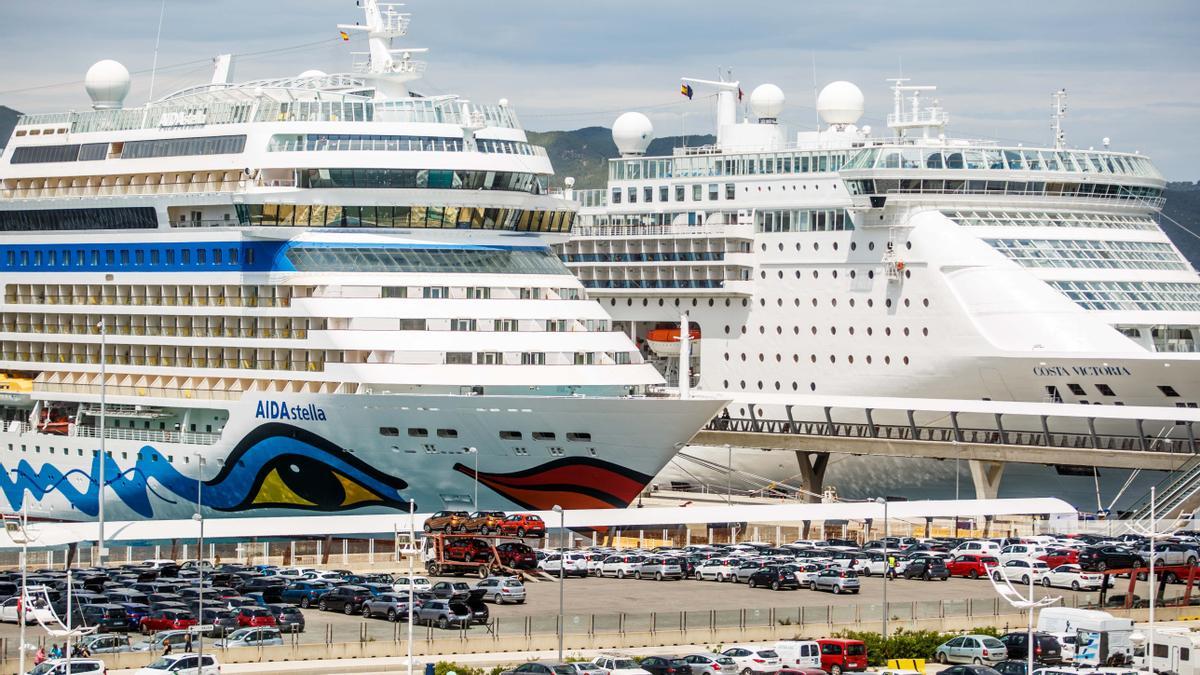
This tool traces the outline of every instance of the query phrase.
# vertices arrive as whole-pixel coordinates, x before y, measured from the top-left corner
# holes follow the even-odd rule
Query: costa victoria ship
[[[392,40],[404,36],[410,17],[374,0],[363,0],[367,24],[341,28],[367,32],[370,52],[351,74],[304,73],[300,76],[231,84],[229,57],[220,58],[214,80],[136,108],[122,108],[130,74],[117,62],[98,62],[86,76],[94,111],[23,116],[0,161],[0,280],[3,290],[0,336],[4,427],[0,439],[0,483],[6,508],[64,520],[93,517],[98,509],[100,428],[105,430],[105,514],[113,518],[188,517],[200,488],[208,515],[407,510],[411,498],[419,511],[471,506],[476,488],[485,508],[624,507],[722,403],[648,395],[663,380],[554,254],[549,244],[565,236],[574,218],[575,204],[545,193],[552,168],[544,149],[530,145],[511,107],[412,94],[407,85],[424,71],[416,49],[392,49]]]
[[[1068,149],[1061,130],[1062,94],[1054,105],[1055,147],[1012,147],[946,136],[946,111],[919,98],[934,88],[896,83],[888,133],[882,138],[857,125],[865,107],[862,92],[848,81],[828,84],[816,100],[822,128],[789,136],[777,121],[786,100],[780,88],[764,83],[748,97],[753,120],[737,121],[738,82],[685,80],[685,93],[716,91],[716,144],[676,149],[670,157],[643,156],[654,132],[648,118],[634,111],[618,118],[612,134],[622,157],[610,161],[607,189],[574,191],[580,218],[561,256],[622,329],[645,346],[645,353],[677,382],[681,313],[687,313],[693,339],[691,370],[700,389],[733,398],[732,416],[749,417],[746,397],[774,395],[780,404],[755,406],[758,418],[790,419],[784,405],[813,406],[814,394],[1193,407],[1200,401],[1200,279],[1157,224],[1165,181],[1148,158],[1136,153]],[[843,495],[953,494],[955,463],[832,456],[825,480]],[[725,484],[726,449],[688,447],[661,476],[664,482]],[[736,449],[735,468],[763,480],[797,482],[800,472],[793,453]],[[1029,465],[1008,471],[1054,479],[1056,494],[1070,493],[1078,503],[1095,504],[1092,472],[1075,479]],[[1001,494],[1044,494],[1050,482],[1005,479]],[[1123,472],[1103,471],[1109,487],[1124,480]],[[1187,427],[1168,427],[1148,434],[1182,434]]]

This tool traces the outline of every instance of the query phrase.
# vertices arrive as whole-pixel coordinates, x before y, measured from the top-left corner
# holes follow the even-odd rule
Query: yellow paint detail
[[[301,506],[316,506],[316,504],[301,497],[285,484],[278,472],[278,469],[273,469],[263,481],[253,501],[256,505],[266,505],[285,504]]]
[[[361,504],[367,502],[379,502],[383,501],[379,497],[340,473],[335,472],[335,475],[343,487],[345,494],[344,500],[340,506],[345,507]]]

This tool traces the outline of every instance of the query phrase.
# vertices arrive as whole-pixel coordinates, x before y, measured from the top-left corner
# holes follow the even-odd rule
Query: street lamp
[[[874,500],[877,503],[882,504],[883,512],[883,524],[884,528],[883,547],[884,564],[882,602],[883,606],[882,615],[882,636],[886,641],[888,633],[888,611],[887,596],[888,580],[891,570],[890,560],[888,552],[889,535],[888,508],[888,501],[881,497]]]
[[[1005,574],[994,572],[995,568],[988,572],[988,577],[997,593],[1015,609],[1028,611],[1028,636],[1027,673],[1034,673],[1034,610],[1046,607],[1056,603],[1061,600],[1061,596],[1045,597],[1035,600],[1034,583],[1034,576],[1031,568],[1029,576],[1029,593],[1028,598],[1023,597],[1015,588]]]
[[[479,453],[477,447],[470,447],[465,450],[474,457],[474,470],[473,474],[474,482],[473,508],[474,512],[479,510],[478,497],[479,482],[478,475],[478,469]]]
[[[99,461],[97,493],[98,497],[98,560],[100,567],[104,567],[105,549],[105,518],[104,495],[106,484],[105,468],[106,462],[106,386],[107,382],[106,373],[106,320],[102,316],[99,323],[100,339],[100,375],[101,379],[100,398]]]
[[[414,567],[417,550],[415,546],[415,500],[409,499],[409,533],[408,556],[409,560],[408,599],[407,603],[408,617],[407,655],[409,675],[413,675],[414,666],[413,657],[413,626],[415,598],[413,581],[414,577]]]
[[[1153,673],[1153,657],[1155,637],[1155,610],[1158,591],[1155,581],[1155,540],[1171,535],[1169,533],[1156,531],[1157,520],[1156,507],[1156,487],[1152,486],[1150,496],[1150,524],[1149,528],[1133,526],[1130,529],[1148,539],[1149,552],[1148,581],[1150,595],[1148,617],[1149,626],[1145,634],[1147,641],[1147,648],[1145,652],[1149,668]]]
[[[559,573],[560,589],[558,621],[558,661],[563,662],[564,620],[564,613],[565,557],[565,511],[560,505],[555,504],[551,509],[559,514],[560,522]]]
[[[727,505],[731,505],[731,491],[732,469],[732,449],[730,444],[725,444],[725,448],[727,452]]]
[[[27,561],[28,545],[30,538],[28,530],[27,504],[23,498],[19,520],[7,516],[4,521],[5,528],[10,540],[21,545],[21,556],[20,560],[21,574],[21,586],[17,617],[19,628],[19,672],[26,673],[25,660],[26,616],[29,600],[27,584]],[[12,473],[17,474],[18,470],[13,469]]]

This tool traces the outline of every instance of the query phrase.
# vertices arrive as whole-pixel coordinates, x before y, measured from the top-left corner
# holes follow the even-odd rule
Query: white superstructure
[[[784,406],[748,409],[738,395],[781,393],[1073,402],[1094,404],[1196,407],[1200,399],[1200,279],[1157,224],[1165,181],[1147,158],[1136,153],[1066,148],[1061,131],[1061,98],[1055,99],[1056,148],[1005,146],[947,136],[948,115],[936,102],[926,105],[933,88],[896,81],[888,135],[880,137],[858,123],[865,107],[862,92],[850,82],[833,82],[818,95],[821,130],[790,135],[777,121],[786,99],[775,85],[761,85],[748,96],[749,118],[737,122],[739,82],[686,80],[699,94],[716,89],[716,144],[678,149],[669,157],[642,156],[652,134],[610,162],[607,189],[571,191],[582,207],[570,240],[559,252],[587,289],[675,384],[679,376],[678,350],[660,351],[664,335],[677,335],[683,312],[700,335],[692,350],[693,387],[732,397],[734,417],[790,419]],[[952,477],[944,463],[911,470],[891,460],[846,462],[840,479],[833,463],[826,482],[869,494],[901,494],[896,474],[926,489],[929,476]],[[725,449],[687,448],[661,480],[724,483]],[[796,482],[799,472],[791,453],[738,451],[738,468],[765,478]],[[1183,433],[1166,427],[1154,435]]]
[[[544,150],[530,144],[506,100],[490,106],[451,96],[422,97],[407,87],[426,67],[413,57],[425,50],[393,47],[411,17],[375,0],[363,0],[367,23],[341,29],[366,32],[369,48],[350,75],[306,71],[300,76],[232,84],[230,57],[220,57],[214,80],[136,108],[123,107],[130,76],[120,63],[101,61],[87,75],[92,111],[23,116],[0,160],[0,364],[1,378],[0,484],[4,508],[55,518],[82,519],[97,514],[100,428],[108,451],[104,496],[109,517],[188,517],[200,491],[206,514],[406,509],[411,498],[422,511],[479,504],[487,508],[625,506],[722,403],[681,400],[649,391],[663,380],[549,248],[573,223],[575,205],[545,191],[552,168]]]

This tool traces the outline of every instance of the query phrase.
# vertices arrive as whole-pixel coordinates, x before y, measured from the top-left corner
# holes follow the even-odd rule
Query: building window
[[[685,186],[681,185],[675,185],[674,188],[674,201],[681,202],[685,201]]]
[[[725,186],[725,200],[731,200],[735,199],[736,192],[736,188],[735,184],[731,183],[727,183]]]
[[[455,365],[468,365],[472,364],[472,352],[447,352],[446,357],[446,364]]]

